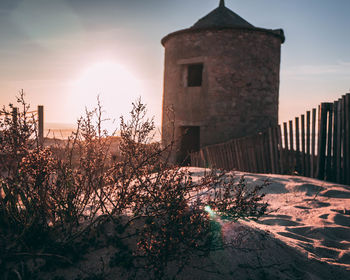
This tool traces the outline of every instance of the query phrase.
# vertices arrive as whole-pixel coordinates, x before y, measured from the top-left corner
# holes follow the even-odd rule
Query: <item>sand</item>
[[[215,251],[205,258],[193,258],[175,279],[295,279],[350,279],[350,187],[298,176],[293,176],[234,172],[238,179],[243,173],[250,184],[260,184],[268,178],[270,184],[264,191],[266,195],[265,199],[269,205],[267,215],[257,221],[241,221],[236,223],[217,220],[221,227],[221,237],[229,246],[222,250]],[[108,263],[108,259],[113,254],[108,247],[97,251],[91,251],[79,265],[86,272],[97,273],[102,262]],[[47,274],[43,272],[44,279],[49,279],[63,274],[67,279],[75,279],[80,272],[76,269],[65,269]],[[121,275],[120,270],[104,265],[104,279],[128,279],[128,275]],[[204,169],[198,168],[190,168],[194,178],[198,179],[203,175]],[[141,272],[134,275],[136,279],[148,279]]]

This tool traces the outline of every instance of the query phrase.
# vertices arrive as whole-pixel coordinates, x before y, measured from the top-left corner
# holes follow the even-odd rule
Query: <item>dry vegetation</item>
[[[205,256],[224,245],[218,241],[217,226],[208,213],[208,207],[223,217],[233,220],[259,218],[266,211],[266,204],[261,202],[263,196],[260,192],[263,186],[248,188],[243,180],[235,184],[234,178],[228,177],[217,171],[211,171],[198,182],[193,181],[190,173],[185,169],[170,165],[167,160],[172,147],[162,147],[157,143],[150,144],[154,124],[152,119],[147,119],[145,107],[140,101],[133,104],[130,122],[121,118],[119,155],[115,156],[110,150],[112,139],[102,128],[103,120],[100,105],[78,121],[77,129],[64,145],[41,147],[37,138],[35,121],[27,114],[28,106],[20,95],[18,101],[22,108],[16,122],[7,114],[0,121],[0,164],[1,168],[0,187],[0,274],[5,279],[42,279],[46,272],[55,271],[62,267],[74,267],[80,270],[79,279],[106,279],[109,269],[118,269],[118,273],[132,279],[142,274],[153,280],[176,276],[186,264],[189,258]],[[79,264],[87,253],[111,246],[114,253],[109,259],[101,262],[93,273],[85,271]],[[2,113],[9,113],[9,109],[3,108]]]

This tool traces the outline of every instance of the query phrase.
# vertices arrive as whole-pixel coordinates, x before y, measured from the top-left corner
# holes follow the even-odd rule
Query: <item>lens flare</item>
[[[207,206],[204,207],[204,209],[210,216],[211,217],[215,217],[215,213],[211,208],[211,207],[207,205]]]

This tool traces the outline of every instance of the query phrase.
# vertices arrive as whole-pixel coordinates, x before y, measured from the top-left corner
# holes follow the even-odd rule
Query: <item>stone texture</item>
[[[212,144],[223,142],[233,138],[252,135],[278,123],[278,105],[280,58],[280,46],[284,39],[273,31],[258,29],[220,28],[213,28],[194,31],[190,29],[173,33],[165,37],[162,42],[165,48],[164,92],[163,97],[162,140],[166,146],[172,138],[172,125],[175,125],[175,140],[179,140],[179,126],[200,126],[200,139],[201,147]],[[186,87],[185,78],[186,64],[203,62],[203,82],[201,87]],[[167,113],[170,107],[175,117],[174,123]]]

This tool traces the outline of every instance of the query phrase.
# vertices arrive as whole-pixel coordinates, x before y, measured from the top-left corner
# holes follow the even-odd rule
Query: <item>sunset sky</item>
[[[169,33],[192,26],[196,21],[218,6],[218,0],[39,0],[0,0],[0,104],[4,105],[14,101],[14,97],[21,88],[26,92],[28,101],[34,106],[41,104],[45,106],[45,122],[50,123],[74,123],[82,113],[85,106],[93,107],[98,93],[109,117],[116,119],[130,110],[132,101],[139,96],[148,104],[149,114],[155,116],[156,124],[160,126],[163,83],[163,58],[164,52],[160,40]],[[283,28],[286,36],[286,41],[282,46],[280,96],[280,121],[286,121],[325,101],[333,101],[350,90],[350,0],[226,0],[226,6],[257,27],[273,29]]]

